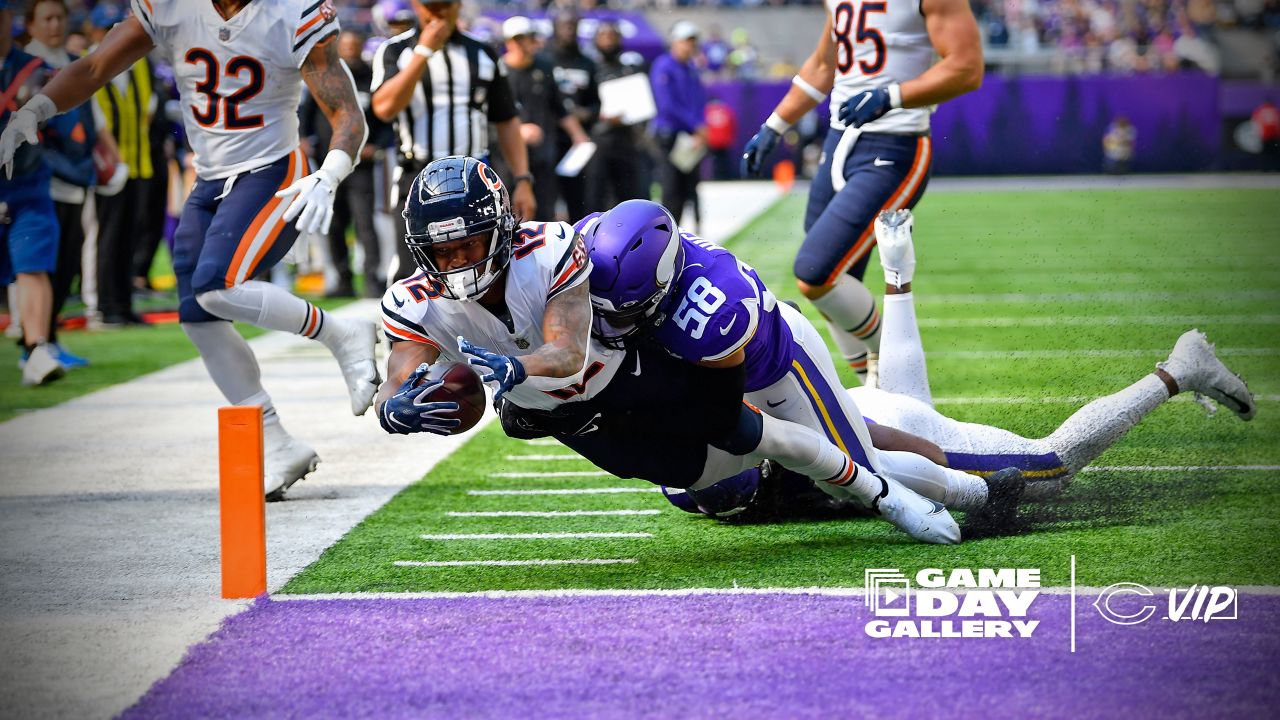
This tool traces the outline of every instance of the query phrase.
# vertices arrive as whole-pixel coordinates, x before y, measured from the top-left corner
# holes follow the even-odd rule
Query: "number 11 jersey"
[[[230,19],[224,19],[209,0],[132,0],[132,10],[150,37],[172,63],[179,89],[185,128],[195,154],[194,162],[197,174],[203,181],[223,178],[269,165],[297,148],[299,141],[297,111],[301,95],[301,66],[316,44],[340,31],[332,0],[278,0],[250,2]]]

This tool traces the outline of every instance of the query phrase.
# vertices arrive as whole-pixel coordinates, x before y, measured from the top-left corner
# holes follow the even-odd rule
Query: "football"
[[[429,399],[433,402],[457,402],[460,408],[450,413],[443,413],[442,416],[459,419],[462,423],[450,433],[457,434],[467,431],[477,424],[485,412],[487,399],[484,386],[479,376],[469,364],[460,362],[436,364],[422,382],[441,380],[442,384],[430,393]]]

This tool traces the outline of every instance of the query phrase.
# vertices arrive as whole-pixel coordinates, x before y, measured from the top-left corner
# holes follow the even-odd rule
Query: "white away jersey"
[[[180,94],[185,128],[195,152],[194,164],[199,178],[206,180],[222,178],[268,165],[294,150],[299,144],[297,111],[302,87],[300,68],[315,44],[340,31],[332,0],[259,0],[248,4],[229,20],[224,20],[211,2],[175,0],[132,0],[133,11],[148,34],[171,60]]]
[[[902,82],[920,75],[933,64],[934,52],[928,36],[920,0],[824,0],[831,18],[836,54],[835,83],[830,97],[831,127],[842,131],[845,126],[838,119],[837,111],[847,98],[863,90]],[[923,133],[928,131],[931,108],[893,109],[877,120],[861,127],[864,132]]]
[[[440,362],[467,362],[458,348],[457,337],[462,336],[478,346],[507,355],[524,355],[544,344],[543,321],[548,301],[569,289],[587,283],[591,265],[582,237],[567,223],[523,223],[516,232],[506,278],[505,297],[511,328],[476,301],[460,301],[443,298],[430,280],[422,271],[391,286],[382,299],[383,330],[391,340],[425,343],[440,349]],[[531,409],[550,409],[564,403],[588,399],[604,388],[617,371],[625,352],[606,348],[590,340],[585,364],[578,374],[565,378],[531,377],[504,395],[518,406]]]

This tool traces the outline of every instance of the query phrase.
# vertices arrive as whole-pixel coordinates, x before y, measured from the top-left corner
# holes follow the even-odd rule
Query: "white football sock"
[[[264,427],[279,422],[270,397],[262,387],[260,370],[257,360],[247,342],[236,332],[231,323],[216,321],[203,323],[182,323],[182,329],[197,348],[209,374],[226,399],[233,405],[260,405],[263,409]]]
[[[332,349],[346,336],[346,324],[335,320],[322,310],[276,285],[262,281],[250,280],[241,284],[221,290],[204,292],[196,296],[197,302],[207,311],[223,319],[246,322],[263,328],[296,334],[312,339],[319,340]]]
[[[842,275],[829,292],[812,302],[827,320],[828,329],[835,343],[846,361],[864,376],[866,352],[879,352],[881,322],[874,298],[864,285],[848,275]]]
[[[884,300],[884,315],[880,348],[879,371],[879,389],[916,398],[932,406],[925,355],[918,329],[913,293],[885,295]]]
[[[822,434],[806,426],[763,414],[764,425],[761,444],[751,456],[761,459],[773,459],[789,469],[812,479],[824,490],[836,489],[831,494],[840,497],[842,491],[852,497],[868,504],[882,491],[882,484],[869,470],[856,464]]]
[[[1073,475],[1077,473],[1109,448],[1149,413],[1170,397],[1163,381],[1152,373],[1119,392],[1094,400],[1077,411],[1043,442],[1054,451]]]
[[[942,503],[949,508],[966,512],[982,508],[987,500],[987,484],[980,477],[935,464],[927,458],[911,452],[878,450],[877,457],[884,475],[897,481],[919,494]]]

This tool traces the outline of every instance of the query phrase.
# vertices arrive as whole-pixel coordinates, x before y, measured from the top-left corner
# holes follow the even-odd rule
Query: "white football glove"
[[[56,107],[50,98],[42,94],[37,94],[20,109],[12,114],[4,130],[0,135],[0,165],[4,168],[7,180],[12,178],[14,156],[18,148],[23,144],[38,144],[37,130],[40,123],[46,121],[57,113]]]
[[[353,168],[351,157],[341,150],[331,150],[326,156],[324,163],[317,171],[300,179],[276,194],[277,198],[294,198],[282,218],[287,222],[297,218],[296,229],[303,234],[327,234],[332,220],[334,195],[337,187]]]

